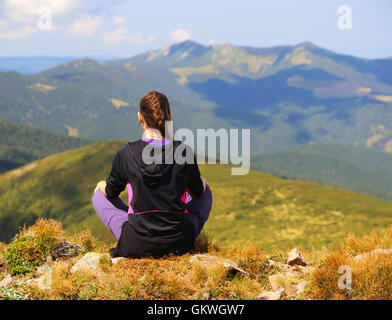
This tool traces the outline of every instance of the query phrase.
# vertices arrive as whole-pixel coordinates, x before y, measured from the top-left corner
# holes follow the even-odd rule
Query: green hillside
[[[392,201],[392,155],[387,153],[361,147],[336,144],[332,143],[319,143],[292,151],[281,152],[265,154],[253,157],[251,163],[253,168],[284,178],[309,181],[335,186],[361,193],[372,195],[387,200]]]
[[[23,165],[27,163],[47,156],[53,154],[78,147],[89,143],[89,140],[80,139],[52,133],[44,130],[25,125],[23,125],[0,119],[0,172],[6,171]]]
[[[319,247],[334,244],[341,240],[351,231],[359,234],[384,228],[392,224],[392,203],[352,192],[311,183],[280,179],[254,170],[245,176],[231,176],[230,166],[218,165],[201,166],[202,174],[206,176],[210,182],[214,198],[214,205],[210,220],[206,226],[207,231],[221,246],[236,243],[241,245],[254,244],[267,248],[281,248],[292,243],[306,247]],[[90,200],[96,183],[108,175],[115,152],[123,145],[124,141],[98,143],[51,156],[10,172],[0,175],[0,241],[9,240],[23,223],[31,223],[39,217],[48,217],[60,220],[68,232],[74,231],[87,224],[100,239],[114,239],[95,215]]]

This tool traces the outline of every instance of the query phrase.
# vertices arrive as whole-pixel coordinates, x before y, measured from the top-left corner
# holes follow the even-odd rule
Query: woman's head
[[[165,121],[170,121],[172,119],[169,102],[165,95],[157,91],[152,91],[145,94],[140,100],[138,118],[139,116],[139,122],[143,125],[144,129],[157,129],[164,138],[165,134]]]

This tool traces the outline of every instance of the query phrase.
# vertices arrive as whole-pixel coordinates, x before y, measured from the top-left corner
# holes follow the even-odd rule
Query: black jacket
[[[127,144],[117,152],[110,174],[107,180],[106,192],[108,198],[117,198],[129,183],[132,189],[133,195],[129,203],[130,207],[128,221],[123,224],[121,235],[116,248],[111,250],[112,256],[135,257],[140,257],[148,255],[158,257],[170,253],[182,254],[192,249],[195,241],[195,229],[188,219],[183,195],[187,190],[194,197],[199,197],[203,192],[203,184],[200,177],[200,172],[196,160],[191,149],[178,141],[170,141],[165,147],[153,147],[149,154],[158,156],[161,162],[147,165],[142,158],[142,151],[149,144],[141,139]],[[190,151],[193,163],[178,164],[174,159],[173,163],[165,159],[165,150],[174,154],[180,145],[183,154]]]

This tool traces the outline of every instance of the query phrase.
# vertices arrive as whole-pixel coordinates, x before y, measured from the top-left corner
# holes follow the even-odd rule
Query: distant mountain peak
[[[178,52],[195,52],[204,51],[206,48],[208,51],[208,47],[200,44],[194,41],[190,40],[186,40],[186,41],[181,42],[170,45],[170,50],[169,54],[174,54]]]
[[[205,46],[195,41],[191,40],[184,40],[186,41],[178,42],[171,44],[172,49],[174,47],[188,48],[193,47],[205,47]]]
[[[210,49],[210,47],[202,45],[194,41],[190,40],[186,40],[186,41],[175,43],[162,47],[161,49],[149,51],[149,54],[145,62],[149,62],[156,59],[160,57],[166,57],[180,54],[181,59],[184,59],[190,56],[194,56],[202,54]]]
[[[336,54],[335,52],[329,50],[322,47],[316,45],[311,42],[307,41],[306,42],[302,42],[294,46],[294,50],[299,51],[311,51],[311,52],[323,55],[327,55]]]
[[[304,41],[306,42],[302,42],[298,44],[295,46],[296,48],[300,47],[310,49],[314,49],[318,47],[313,44],[313,43],[309,41]]]

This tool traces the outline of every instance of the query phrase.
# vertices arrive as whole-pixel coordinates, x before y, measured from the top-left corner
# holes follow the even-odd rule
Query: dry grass
[[[392,227],[383,233],[372,232],[371,234],[360,237],[351,234],[342,245],[339,249],[329,252],[325,260],[314,273],[309,293],[309,297],[316,299],[354,299],[377,300],[392,299],[392,254],[367,254],[376,249],[392,249]],[[344,289],[339,289],[338,282],[339,278],[343,275],[338,273],[339,266],[347,266],[351,269],[352,277],[352,287],[351,291]],[[362,254],[361,258],[354,259],[358,254]]]
[[[77,233],[68,239],[72,242],[82,246],[85,250],[85,252],[88,252],[93,250],[97,248],[98,247],[98,243],[86,225],[83,230]]]
[[[52,267],[52,290],[41,291],[36,287],[26,287],[24,294],[30,294],[32,299],[59,299],[66,300],[83,299],[150,300],[197,299],[253,299],[260,291],[262,286],[256,279],[235,277],[229,281],[224,268],[220,266],[208,267],[198,264],[189,263],[190,255],[170,256],[160,259],[124,259],[113,265],[106,265],[101,274],[95,274],[82,271],[78,271],[72,274],[70,270],[72,263],[68,261],[59,261],[54,263]]]
[[[194,248],[194,253],[205,253],[209,251],[210,250],[219,250],[219,248],[217,244],[213,241],[211,239],[205,231],[203,230],[199,235],[196,240]]]
[[[40,239],[44,242],[62,236],[64,233],[61,222],[53,219],[47,219],[39,218],[36,223],[28,228],[25,226],[19,235],[32,235]]]
[[[293,294],[290,299],[392,299],[392,263],[391,254],[367,254],[376,249],[392,249],[392,228],[382,233],[375,232],[360,237],[351,234],[341,246],[335,249],[311,250],[300,250],[315,269],[309,273],[286,273],[276,267],[267,267],[267,261],[271,258],[283,264],[287,256],[287,251],[275,252],[272,258],[257,246],[220,248],[210,241],[204,232],[198,238],[194,252],[180,256],[169,255],[159,259],[148,258],[138,259],[121,259],[115,265],[107,258],[101,259],[99,265],[102,272],[94,273],[84,271],[70,272],[71,268],[82,255],[68,259],[58,260],[50,263],[52,271],[52,289],[42,290],[35,285],[26,285],[18,289],[18,296],[33,299],[59,299],[63,300],[98,299],[144,300],[203,299],[253,299],[264,290],[271,290],[268,279],[271,274],[276,274],[275,279],[278,285],[291,289],[302,280],[309,280],[310,284],[300,296]],[[35,237],[15,246],[21,259],[12,262],[29,261],[35,266],[40,265],[31,259],[39,258],[38,262],[44,262],[41,250],[46,250],[55,238],[63,235],[60,222],[40,219],[33,227],[23,229],[14,241],[26,237]],[[226,269],[221,265],[207,265],[189,261],[194,253],[206,253],[234,261],[241,268],[248,272],[248,275],[228,277]],[[67,240],[83,245],[89,251],[107,252],[108,247],[97,242],[87,228]],[[339,266],[348,266],[352,273],[352,291],[339,289],[338,282],[342,274],[338,273]],[[23,281],[35,276],[31,273],[16,275],[16,279]],[[0,243],[0,255],[8,246]],[[11,243],[8,248],[16,245]],[[356,255],[362,255],[360,260]]]
[[[24,286],[20,295],[32,299],[60,299],[64,300],[87,299],[146,299],[150,300],[161,299],[167,300],[182,299],[252,299],[259,294],[265,282],[265,256],[258,247],[253,247],[242,249],[235,247],[228,249],[220,249],[212,242],[204,232],[197,239],[194,252],[180,256],[174,255],[169,255],[159,259],[150,258],[136,259],[122,259],[115,265],[108,259],[102,259],[99,264],[102,272],[96,274],[83,271],[71,272],[71,268],[82,255],[68,259],[57,260],[51,263],[52,288],[48,290],[41,290],[34,284]],[[44,255],[48,253],[55,239],[64,238],[61,225],[58,221],[39,219],[36,224],[28,228],[23,228],[20,233],[8,247],[12,249],[9,254],[13,259],[9,259],[16,271],[14,275],[22,281],[36,276],[33,270],[44,262]],[[249,272],[249,276],[241,276],[228,277],[227,271],[222,265],[208,266],[197,263],[189,263],[193,253],[207,253],[231,259],[244,269]],[[88,252],[92,250],[107,253],[109,247],[97,242],[86,227],[85,229],[71,237],[64,237],[69,241],[83,245]],[[21,269],[27,260],[29,268]]]

